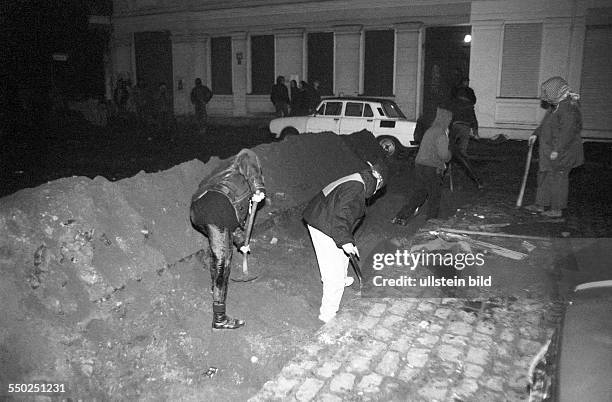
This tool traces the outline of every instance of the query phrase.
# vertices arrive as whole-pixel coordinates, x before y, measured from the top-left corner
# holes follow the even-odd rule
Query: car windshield
[[[405,116],[398,106],[398,105],[393,102],[387,101],[389,102],[382,102],[381,104],[385,113],[387,117],[394,118],[406,118]]]

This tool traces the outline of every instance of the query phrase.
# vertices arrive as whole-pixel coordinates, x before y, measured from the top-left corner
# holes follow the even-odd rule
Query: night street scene
[[[566,401],[612,401],[612,46],[612,4],[606,0],[228,0],[12,0],[0,4],[2,43],[0,98],[0,401],[405,401],[428,402]]]

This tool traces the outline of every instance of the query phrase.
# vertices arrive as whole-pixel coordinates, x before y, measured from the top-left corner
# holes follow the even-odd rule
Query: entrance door
[[[470,44],[464,42],[465,35],[471,33],[471,26],[454,26],[452,27],[431,27],[426,29],[425,38],[425,57],[423,103],[423,122],[428,128],[435,116],[436,108],[450,99],[451,89],[458,83],[462,76],[469,76],[470,50]]]
[[[166,83],[168,90],[168,94],[170,97],[170,103],[172,106],[173,84],[172,59],[172,46],[169,32],[163,31],[158,32],[143,32],[135,33],[136,79],[145,86],[145,91],[151,96],[157,92],[160,83]]]

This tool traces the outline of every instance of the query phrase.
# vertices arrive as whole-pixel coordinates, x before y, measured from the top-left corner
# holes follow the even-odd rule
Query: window
[[[369,104],[365,104],[364,118],[365,117],[373,117],[374,115],[372,109]]]
[[[329,116],[338,116],[341,114],[342,106],[342,102],[326,102],[325,105],[324,115]]]
[[[363,108],[363,104],[361,103],[348,102],[346,106],[345,115],[345,116],[354,117],[360,117],[362,116]]]
[[[275,82],[274,52],[274,35],[251,36],[251,94],[269,94],[272,86]]]
[[[376,31],[366,31],[365,36],[364,77],[364,94],[372,96],[393,96],[393,90],[394,50],[394,30],[378,30]]]
[[[308,75],[308,80],[311,84],[315,80],[320,81],[319,93],[322,95],[333,95],[333,79],[334,67],[333,58],[334,40],[333,33],[309,33],[307,37],[307,57],[308,63],[307,67]]]
[[[216,38],[211,38],[211,89],[214,94],[222,94],[227,95],[232,94],[232,72],[231,37],[218,37]]]
[[[504,34],[502,60],[502,67],[500,89],[500,96],[508,98],[537,98],[539,94],[539,84],[540,58],[542,38],[542,24],[509,24],[504,27]]]
[[[385,115],[391,118],[406,118],[405,116],[396,104],[392,102],[385,102],[381,104],[385,111]]]

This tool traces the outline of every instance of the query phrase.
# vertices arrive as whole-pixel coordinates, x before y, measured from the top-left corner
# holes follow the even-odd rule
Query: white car
[[[415,122],[407,120],[397,104],[392,101],[384,99],[367,97],[335,97],[322,100],[314,114],[306,116],[287,117],[274,119],[269,124],[270,131],[275,138],[281,139],[288,135],[293,135],[305,133],[332,132],[341,135],[351,134],[365,129],[373,133],[388,156],[396,155],[402,147],[409,148],[414,148],[419,145],[414,141]]]

